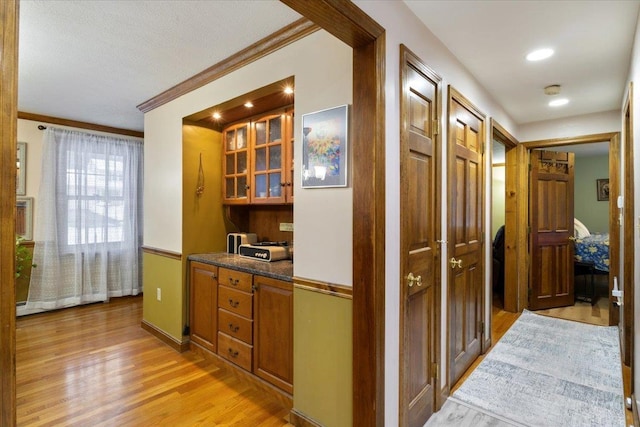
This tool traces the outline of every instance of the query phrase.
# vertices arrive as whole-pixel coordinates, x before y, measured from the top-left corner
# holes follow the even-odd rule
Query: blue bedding
[[[575,241],[575,260],[582,262],[593,262],[595,266],[595,269],[605,272],[609,272],[609,233],[604,234],[593,234],[589,236],[581,238],[577,238]]]

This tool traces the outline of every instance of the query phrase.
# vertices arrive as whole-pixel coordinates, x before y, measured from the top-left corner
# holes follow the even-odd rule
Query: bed
[[[609,233],[595,234],[591,234],[583,224],[576,219],[574,224],[575,250],[575,260],[582,263],[589,264],[593,264],[594,268],[600,272],[609,273]]]

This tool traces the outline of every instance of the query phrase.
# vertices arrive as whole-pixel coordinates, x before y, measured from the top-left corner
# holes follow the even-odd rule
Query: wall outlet
[[[157,288],[157,301],[161,301],[161,288]]]
[[[280,231],[286,231],[293,232],[293,223],[280,223],[279,228]]]

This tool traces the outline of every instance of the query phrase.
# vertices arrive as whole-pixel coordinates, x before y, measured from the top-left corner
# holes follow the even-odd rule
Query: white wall
[[[624,186],[626,180],[632,178],[634,183],[634,211],[637,218],[634,223],[640,221],[640,170],[640,107],[640,62],[640,22],[638,22],[633,47],[627,87],[629,87],[629,83],[633,83],[634,87],[631,102],[633,106],[632,120],[634,124],[632,139],[633,143],[634,157],[633,161],[634,165],[634,173],[633,177],[627,177],[626,171],[623,172],[622,187],[622,194],[624,194]],[[640,291],[636,286],[640,279],[640,268],[635,267],[633,281],[635,290],[634,297],[634,321],[635,325],[634,332],[634,358],[633,363],[636,368],[634,370],[633,385],[634,393],[638,398],[640,389],[640,368],[640,352],[638,344],[640,341]],[[640,265],[640,234],[634,230],[624,230],[625,233],[634,233],[634,266]],[[621,104],[623,108],[628,92],[626,89]],[[623,151],[623,157],[627,154]],[[624,160],[620,163],[624,166]],[[628,277],[623,280],[630,280]],[[624,136],[621,141],[625,140]],[[620,121],[623,122],[621,117]]]
[[[145,193],[144,198],[145,214],[144,245],[181,253],[182,213],[182,118],[189,115],[290,76],[295,76],[295,153],[301,153],[301,118],[303,114],[344,104],[350,104],[352,95],[352,50],[324,31],[319,31],[259,60],[145,114]],[[295,180],[294,239],[296,258],[294,276],[351,286],[352,282],[352,199],[351,180],[347,188],[321,189],[301,189],[299,180]],[[301,170],[300,156],[295,157],[295,170]],[[295,242],[305,242],[304,246]]]
[[[448,139],[446,120],[448,113],[446,106],[447,85],[451,84],[487,115],[492,116],[511,133],[515,134],[515,123],[453,55],[412,13],[403,2],[355,0],[356,4],[386,29],[386,154],[386,261],[385,366],[385,425],[397,425],[399,412],[398,402],[399,390],[399,288],[398,283],[400,275],[399,256],[399,237],[400,233],[399,212],[399,135],[400,129],[398,96],[401,92],[399,69],[399,44],[404,44],[443,79],[443,95],[442,104],[443,120],[441,124],[443,147]],[[442,287],[442,364],[440,378],[442,382],[446,375],[447,349],[446,342],[446,329],[447,319],[446,300],[447,290],[445,257],[442,257],[443,282]],[[443,185],[442,239],[446,239],[446,189]],[[443,182],[446,182],[446,149],[442,152]],[[490,207],[490,176],[487,175],[486,207]],[[490,320],[490,298],[485,309],[487,325]],[[485,252],[488,266],[490,257],[489,244],[491,239],[486,239],[487,244]],[[487,134],[485,139],[488,144],[491,140],[489,133],[489,121],[487,116]],[[491,215],[485,215],[488,230]],[[490,281],[486,278],[487,292],[490,292]],[[446,254],[447,248],[443,246],[442,251]],[[491,170],[488,162],[485,170]]]
[[[620,119],[620,110],[577,116],[554,120],[527,123],[519,126],[517,137],[520,142],[535,141],[539,140],[560,138],[612,132],[620,132],[621,128]]]

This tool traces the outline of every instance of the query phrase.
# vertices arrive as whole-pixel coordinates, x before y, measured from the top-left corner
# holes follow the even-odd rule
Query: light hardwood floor
[[[193,352],[179,353],[141,329],[142,297],[112,299],[108,304],[96,304],[18,318],[16,331],[17,361],[17,412],[18,426],[234,426],[286,426],[289,412],[280,403],[245,380],[222,362],[207,360]]]

